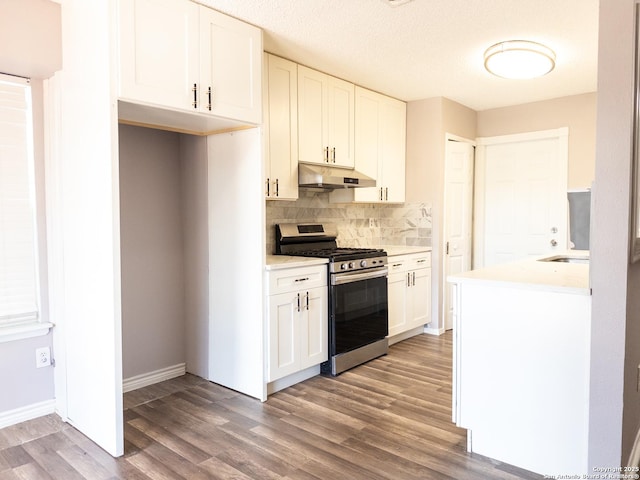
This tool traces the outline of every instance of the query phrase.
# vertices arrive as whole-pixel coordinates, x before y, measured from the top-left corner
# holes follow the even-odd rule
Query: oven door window
[[[384,338],[388,333],[387,276],[380,277],[332,286],[330,292],[331,302],[330,343],[332,354],[340,354]]]

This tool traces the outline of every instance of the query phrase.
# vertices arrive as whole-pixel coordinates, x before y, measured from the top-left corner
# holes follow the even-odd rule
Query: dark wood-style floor
[[[392,346],[389,354],[334,378],[319,376],[274,394],[264,403],[190,375],[125,394],[125,456],[113,459],[78,431],[51,415],[0,430],[0,480],[41,479],[79,480],[86,479],[348,479],[378,480],[447,479],[537,479],[542,477],[465,452],[465,432],[451,424],[451,334],[438,337],[421,335]]]

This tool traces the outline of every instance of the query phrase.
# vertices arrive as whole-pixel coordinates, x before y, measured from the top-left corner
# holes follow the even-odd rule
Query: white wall
[[[53,73],[61,68],[62,61],[61,40],[61,10],[59,4],[46,0],[3,0],[0,4],[1,11],[0,22],[0,72],[35,78],[49,78]]]
[[[124,379],[180,364],[185,362],[185,349],[184,318],[185,312],[184,289],[184,262],[183,257],[180,146],[180,136],[176,133],[130,126],[120,125],[119,130],[122,286],[123,344],[123,375]]]
[[[513,134],[553,129],[565,127],[569,127],[569,149],[568,188],[573,189],[582,189],[590,187],[594,177],[595,161],[596,112],[597,93],[587,93],[526,104],[481,111],[477,116],[477,137],[484,137]]]
[[[631,140],[632,135],[634,24],[634,0],[608,0],[600,3],[598,78],[598,99],[595,178],[591,238],[592,243],[591,278],[593,293],[593,311],[591,335],[591,376],[589,441],[590,467],[613,466],[626,461],[640,419],[640,396],[636,390],[637,370],[640,359],[640,297],[636,288],[640,285],[640,265],[628,265],[628,256]]]

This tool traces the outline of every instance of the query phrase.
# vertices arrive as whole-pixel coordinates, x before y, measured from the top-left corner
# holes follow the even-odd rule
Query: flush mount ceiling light
[[[484,64],[486,69],[492,74],[503,78],[512,79],[530,79],[542,76],[550,72],[555,66],[555,53],[549,48],[539,43],[525,40],[511,40],[498,43],[488,48],[484,54]]]

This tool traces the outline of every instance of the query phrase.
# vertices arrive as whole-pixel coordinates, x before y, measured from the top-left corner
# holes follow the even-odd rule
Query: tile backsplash
[[[266,201],[266,251],[269,255],[275,252],[275,223],[299,223],[312,222],[335,223],[338,229],[338,245],[345,247],[370,247],[386,245],[415,246],[431,246],[431,205],[426,203],[384,204],[337,204],[329,203],[329,194],[325,192],[317,192],[301,189],[298,201]]]

